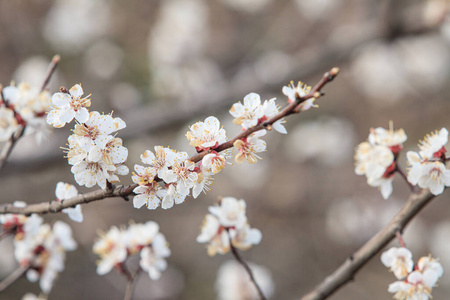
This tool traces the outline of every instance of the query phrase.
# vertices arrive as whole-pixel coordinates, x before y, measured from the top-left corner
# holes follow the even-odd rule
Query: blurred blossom
[[[174,0],[172,1],[166,1],[162,2],[162,7],[155,25],[150,34],[148,42],[150,60],[152,64],[158,64],[162,63],[173,64],[177,64],[196,56],[202,51],[206,36],[207,22],[207,10],[202,0]]]
[[[430,26],[434,26],[434,25],[439,23],[444,18],[447,13],[448,3],[448,1],[444,0],[429,0],[429,1],[422,2],[424,6],[422,12],[422,16],[426,25]]]
[[[37,87],[41,87],[45,79],[50,62],[50,58],[48,58],[41,56],[31,56],[25,60],[21,63],[14,73],[13,77],[16,82],[27,82],[30,86]],[[57,70],[52,76],[50,83],[57,83],[61,84],[61,80],[59,77]]]
[[[253,284],[249,279],[249,276],[241,265],[235,261],[229,260],[222,264],[218,271],[215,287],[217,292],[217,300],[241,300],[260,299],[260,298]],[[265,296],[269,298],[273,295],[275,286],[272,279],[270,271],[266,268],[255,264],[249,263],[249,267],[251,268],[256,281],[261,288]]]
[[[150,64],[152,92],[160,96],[193,100],[200,99],[211,99],[206,95],[218,88],[217,84],[223,81],[221,70],[215,61],[206,58],[202,58],[208,32],[208,12],[203,0],[174,0],[163,2],[156,24],[152,29],[148,38],[148,53]]]
[[[329,13],[335,8],[339,1],[327,0],[294,0],[298,8],[302,15],[311,20],[322,19],[327,17]]]
[[[221,0],[223,3],[229,7],[239,11],[243,11],[249,13],[255,13],[259,11],[265,7],[271,0]]]
[[[392,48],[394,47],[380,42],[374,42],[360,48],[352,62],[351,69],[351,74],[355,87],[359,89],[368,96],[368,100],[375,106],[384,106],[392,104],[400,100],[406,92],[406,73],[398,55]],[[380,97],[380,92],[386,93],[383,97]]]
[[[444,269],[450,268],[450,255],[449,257],[450,250],[450,244],[448,241],[450,234],[450,221],[444,221],[436,225],[430,235],[430,245],[431,251],[435,256],[439,258],[439,260],[442,264]],[[441,279],[447,284],[450,284],[450,280],[449,276],[445,276]]]
[[[110,25],[110,9],[107,1],[103,0],[98,0],[94,1],[88,0],[56,0],[49,12],[44,22],[43,29],[44,36],[52,45],[56,50],[71,53],[75,53],[83,50],[90,43],[106,33]]]
[[[109,98],[114,109],[122,110],[131,108],[137,106],[141,102],[142,98],[140,91],[130,84],[125,82],[121,82],[114,85],[111,89],[109,96]]]
[[[447,76],[450,60],[449,48],[440,37],[439,35],[415,37],[405,39],[398,45],[402,46],[398,48],[400,57],[402,58],[405,69],[408,73],[408,76],[411,80],[411,86],[421,88],[425,90],[436,89],[440,88],[447,80]]]
[[[242,164],[235,164],[230,168],[227,169],[224,174],[226,174],[233,182],[235,184],[245,189],[252,190],[263,187],[267,183],[271,176],[267,176],[270,166],[270,161],[267,155],[256,164],[249,165],[248,163]]]
[[[363,202],[356,198],[340,199],[335,199],[329,207],[326,219],[326,226],[328,235],[331,239],[340,244],[355,245],[359,245],[365,242],[389,223],[394,215],[400,210],[401,204],[392,199],[388,202],[376,200],[369,201],[370,197],[366,195]],[[420,249],[423,245],[423,240],[426,230],[419,216],[408,228],[404,234],[404,239],[407,243],[409,248],[415,248]]]
[[[345,161],[351,160],[355,137],[353,125],[348,120],[331,117],[333,118],[322,118],[316,121],[302,122],[292,129],[285,142],[285,151],[291,160],[298,162],[302,162],[311,159],[321,164],[328,165],[338,165]]]
[[[156,65],[152,70],[153,74],[152,79],[152,87],[154,92],[158,95],[166,97],[180,97],[181,99],[190,102],[203,100],[210,101],[215,98],[207,96],[221,86],[223,78],[221,71],[217,63],[211,60],[198,58],[186,61],[182,65],[160,64]],[[198,96],[193,98],[192,94]]]
[[[269,51],[260,56],[256,62],[254,67],[256,76],[264,83],[279,83],[280,79],[285,78],[290,74],[293,61],[292,57],[282,52],[278,51]]]
[[[84,66],[87,72],[96,76],[101,79],[110,79],[118,70],[121,65],[123,56],[123,52],[121,48],[115,44],[107,40],[103,40],[95,43],[86,51],[84,58]]]

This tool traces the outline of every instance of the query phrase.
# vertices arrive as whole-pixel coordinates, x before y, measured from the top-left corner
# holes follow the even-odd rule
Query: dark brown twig
[[[55,55],[52,59],[51,63],[50,64],[45,78],[41,87],[41,92],[45,90],[46,89],[48,84],[58,65],[60,61],[60,57],[59,55]]]
[[[336,291],[341,287],[352,280],[357,272],[372,258],[392,240],[396,237],[397,232],[402,231],[406,226],[435,196],[428,190],[422,190],[417,194],[411,194],[408,200],[400,211],[394,217],[389,224],[375,235],[358,250],[352,255],[339,267],[331,274],[324,279],[316,288],[301,298],[301,300],[318,300],[325,299]]]
[[[27,126],[22,126],[14,133],[13,133],[8,141],[4,146],[1,153],[0,154],[0,171],[2,170],[5,164],[7,159],[11,153],[14,147],[17,142],[23,135],[25,131],[26,127]]]
[[[230,246],[231,251],[236,260],[241,264],[249,276],[250,279],[253,284],[257,290],[258,293],[260,297],[260,299],[265,300],[267,299],[263,293],[260,287],[257,283],[255,279],[252,271],[248,265],[245,261],[240,255],[236,248],[233,245],[231,236],[228,230],[227,230],[229,238]]]

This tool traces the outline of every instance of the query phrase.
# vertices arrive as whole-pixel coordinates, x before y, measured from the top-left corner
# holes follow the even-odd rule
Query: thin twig
[[[401,232],[412,219],[436,196],[431,194],[429,190],[422,190],[417,194],[411,194],[408,200],[402,208],[394,217],[389,224],[375,235],[358,250],[352,255],[339,267],[331,274],[324,279],[316,288],[301,298],[301,300],[318,300],[325,299],[354,278],[355,274],[373,257],[395,237],[397,232]]]
[[[399,173],[400,175],[405,181],[408,185],[411,191],[414,192],[415,192],[415,186],[410,183],[407,178],[407,176],[404,170],[397,164],[396,165],[395,171]]]
[[[124,300],[131,300],[132,298],[133,291],[136,280],[137,275],[138,276],[141,269],[139,267],[133,275],[130,274],[130,276],[127,280],[126,292],[125,293]]]
[[[56,69],[57,66],[61,59],[59,55],[55,55],[52,59],[51,63],[50,64],[45,78],[41,87],[41,92],[45,90],[46,89],[49,82]]]
[[[406,248],[406,244],[405,243],[401,232],[399,231],[396,232],[396,237],[399,242],[401,246],[401,247]]]
[[[7,287],[17,280],[29,269],[29,265],[27,266],[21,266],[12,273],[7,277],[0,282],[0,292],[4,291]]]
[[[0,236],[0,241],[1,241],[7,237],[11,234],[11,231],[5,231],[1,233]]]
[[[0,154],[0,171],[2,170],[5,164],[7,159],[11,153],[14,147],[17,142],[23,135],[25,131],[26,127],[27,126],[22,126],[14,133],[13,133],[8,141],[4,146],[1,153]]]
[[[240,263],[248,274],[251,281],[257,290],[257,291],[259,295],[262,300],[266,300],[267,299],[263,293],[260,287],[257,283],[255,279],[252,271],[248,265],[245,261],[240,255],[236,248],[233,245],[231,236],[228,230],[227,230],[229,238],[230,246],[231,251],[236,260]]]
[[[127,197],[133,194],[133,190],[139,185],[133,184],[128,186],[120,186],[105,190],[99,190],[84,194],[62,201],[55,200],[50,202],[45,202],[37,204],[29,205],[25,207],[16,207],[11,204],[0,205],[0,214],[11,213],[22,214],[29,215],[33,213],[40,213],[40,214],[52,212],[53,213],[58,212],[65,208],[73,207],[79,204],[83,204],[108,198],[116,197],[120,197],[127,200]],[[284,108],[280,113],[268,120],[244,131],[234,138],[220,145],[215,151],[220,152],[231,148],[236,140],[245,138],[257,131],[262,130],[267,128],[280,119],[293,113],[294,109],[300,104],[310,98],[317,97],[317,93],[321,94],[321,90],[327,83],[331,81],[339,74],[339,68],[334,68],[324,74],[322,78],[310,92],[303,97],[298,99]],[[196,154],[188,159],[195,163],[201,161],[204,156],[211,152],[209,150]],[[156,177],[155,180],[159,181],[162,180]]]
[[[16,132],[12,134],[10,138],[2,150],[0,157],[0,171],[2,170],[5,164],[7,159],[10,155],[14,147],[18,140],[22,137],[25,132],[26,126],[25,121]],[[60,60],[60,55],[55,55],[52,59],[51,63],[50,63],[48,71],[41,87],[41,91],[44,91],[56,69],[57,66]],[[3,98],[3,93],[2,95],[2,99],[5,104],[7,100]],[[18,113],[15,111],[16,118]],[[22,117],[19,118],[22,119]]]

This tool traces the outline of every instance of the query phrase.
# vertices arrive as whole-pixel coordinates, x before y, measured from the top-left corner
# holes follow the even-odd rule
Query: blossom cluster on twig
[[[114,268],[127,276],[131,276],[125,264],[126,260],[131,256],[137,254],[141,255],[139,264],[141,269],[148,273],[149,277],[154,280],[160,279],[161,274],[167,267],[166,259],[171,253],[164,235],[159,230],[159,225],[153,221],[149,221],[144,224],[130,224],[126,229],[113,226],[108,232],[100,234],[100,238],[93,244],[93,252],[99,256],[97,271],[98,275],[103,275],[109,272]]]
[[[427,300],[431,298],[431,294],[433,287],[435,287],[439,278],[443,275],[443,269],[440,263],[435,259],[430,256],[421,257],[415,266],[412,258],[412,254],[409,249],[402,247],[398,248],[394,247],[386,251],[381,256],[381,260],[384,265],[389,268],[398,280],[395,282],[389,285],[388,291],[394,294],[394,300]]]
[[[380,127],[372,130],[367,141],[358,145],[355,152],[355,173],[359,175],[366,175],[367,182],[370,186],[379,187],[382,195],[384,199],[388,199],[393,190],[392,183],[394,176],[396,172],[400,173],[407,181],[411,187],[418,186],[425,189],[429,188],[433,195],[438,195],[443,193],[445,187],[450,186],[450,171],[446,166],[446,150],[445,146],[448,141],[448,132],[445,127],[440,130],[426,136],[419,144],[419,153],[412,151],[407,151],[407,159],[409,167],[406,175],[398,164],[397,159],[400,152],[407,137],[403,129],[393,130],[392,127],[388,130]]]
[[[125,121],[117,117],[113,119],[112,114],[108,115],[101,114],[96,111],[89,112],[87,108],[91,105],[90,95],[82,98],[84,92],[80,84],[76,84],[69,91],[62,87],[60,92],[54,94],[51,99],[52,109],[47,116],[47,123],[57,128],[61,128],[74,119],[77,121],[72,135],[68,136],[68,148],[65,149],[69,164],[72,165],[71,171],[74,173],[75,180],[80,186],[92,187],[96,184],[103,189],[107,187],[107,182],[118,182],[120,181],[117,175],[125,175],[129,172],[128,168],[123,164],[126,160],[128,156],[128,149],[122,146],[122,140],[112,135],[117,131],[126,127]]]
[[[48,295],[58,274],[64,270],[65,253],[76,249],[77,245],[72,236],[72,232],[69,225],[61,221],[54,222],[53,226],[43,223],[43,219],[39,216],[34,214],[29,217],[22,215],[10,214],[0,215],[0,222],[3,233],[14,234],[14,255],[16,260],[24,270],[28,279],[33,282],[38,281],[42,292]],[[24,202],[15,202],[15,206],[25,206]]]
[[[206,215],[201,228],[201,232],[197,238],[197,242],[202,243],[207,243],[207,252],[211,257],[218,253],[224,254],[229,251],[231,246],[244,250],[249,249],[252,245],[256,245],[260,243],[262,236],[261,232],[257,229],[251,228],[247,221],[246,210],[246,203],[243,199],[239,200],[232,197],[224,197],[219,200],[219,204],[214,206],[209,207],[209,214]]]

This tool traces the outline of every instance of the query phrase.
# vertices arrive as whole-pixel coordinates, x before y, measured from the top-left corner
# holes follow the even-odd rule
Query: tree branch
[[[13,272],[7,277],[0,282],[0,292],[4,291],[6,288],[17,280],[29,269],[29,265],[25,266],[21,266]]]
[[[78,205],[113,197],[121,197],[128,201],[127,197],[131,195],[138,184],[133,184],[128,186],[120,186],[116,187],[112,185],[109,189],[103,190],[99,190],[79,195],[75,197],[61,201],[56,200],[42,203],[29,205],[25,207],[16,207],[11,204],[0,205],[0,214],[12,213],[29,215],[33,213],[54,213],[59,212],[63,209]],[[303,102],[310,98],[317,97],[322,94],[321,90],[327,83],[331,81],[339,74],[339,68],[334,68],[325,73],[317,85],[307,94],[304,97],[298,98],[283,109],[280,113],[268,120],[244,131],[234,138],[220,145],[214,150],[218,152],[231,148],[236,140],[244,138],[257,131],[267,129],[274,123],[280,119],[293,113],[296,107]],[[189,160],[195,163],[199,162],[206,155],[212,151],[208,150],[199,153],[189,158]],[[159,181],[162,179],[155,177],[155,180]]]
[[[232,253],[235,258],[243,267],[248,274],[251,281],[257,290],[258,293],[260,297],[260,299],[265,300],[267,299],[263,293],[260,287],[257,283],[255,279],[252,271],[248,265],[245,261],[240,255],[236,248],[233,246],[231,237],[229,232],[228,230],[228,235],[230,244],[230,248]]]
[[[405,227],[435,196],[431,194],[429,190],[422,190],[417,194],[411,194],[408,200],[401,210],[397,213],[387,226],[380,231],[367,242],[357,251],[352,255],[338,268],[313,290],[301,298],[301,300],[314,300],[325,299],[354,278],[355,274],[373,257],[394,238],[396,237],[397,232],[402,232]]]

